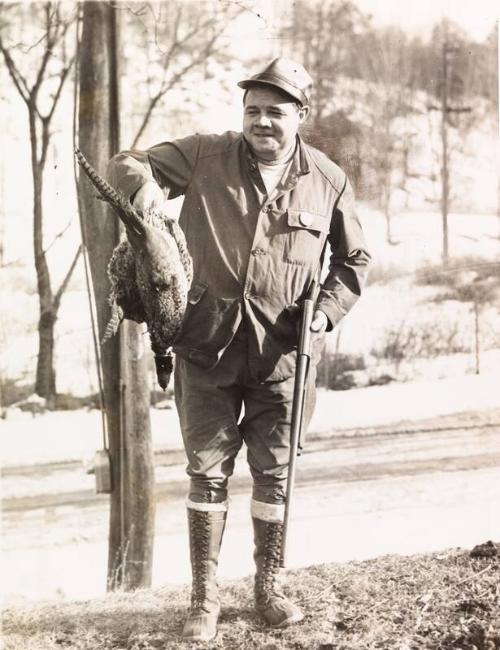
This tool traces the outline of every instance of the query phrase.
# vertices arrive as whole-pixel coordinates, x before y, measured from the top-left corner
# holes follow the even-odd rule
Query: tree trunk
[[[52,310],[41,312],[38,325],[38,353],[36,373],[35,393],[40,396],[46,398],[49,404],[55,399],[56,391],[54,363],[54,329],[56,320],[56,316]]]
[[[137,325],[127,321],[120,328],[119,334],[102,346],[103,379],[108,426],[113,488],[110,498],[110,514],[108,560],[108,587],[136,588],[150,586],[151,582],[154,517],[154,496],[153,489],[154,471],[149,412],[149,386],[147,368],[148,356],[142,348],[142,336]],[[83,24],[80,65],[79,141],[81,150],[98,172],[104,174],[110,157],[117,152],[119,145],[116,58],[116,38],[115,10],[109,3],[86,1],[83,5]],[[84,218],[84,233],[88,249],[101,339],[110,316],[108,298],[110,287],[105,268],[119,239],[119,222],[115,215],[95,198],[95,193],[86,179],[82,179],[79,190]]]
[[[56,392],[54,362],[54,330],[57,314],[54,308],[52,291],[48,266],[43,244],[43,214],[42,193],[44,164],[37,159],[37,141],[35,107],[31,106],[29,110],[32,172],[33,178],[33,213],[34,217],[33,238],[35,264],[39,301],[39,311],[38,334],[39,339],[35,386],[35,393],[51,402],[55,397]]]

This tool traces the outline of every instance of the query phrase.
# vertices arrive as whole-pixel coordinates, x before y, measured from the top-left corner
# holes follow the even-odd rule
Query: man
[[[190,489],[187,501],[193,579],[191,609],[182,633],[187,640],[207,640],[214,637],[220,608],[215,573],[227,512],[227,487],[238,451],[245,441],[253,485],[251,511],[254,528],[256,573],[255,584],[255,608],[271,626],[284,626],[302,620],[301,610],[280,592],[278,577],[288,460],[290,424],[300,305],[319,270],[327,241],[331,252],[329,271],[321,286],[311,327],[316,360],[323,333],[333,328],[359,297],[369,257],[354,207],[352,190],[344,173],[324,155],[303,142],[297,132],[308,116],[312,79],[300,64],[278,57],[256,75],[237,84],[244,89],[243,133],[227,132],[221,135],[196,135],[154,146],[146,151],[123,152],[111,159],[109,180],[141,209],[162,205],[167,192],[169,198],[185,195],[180,220],[193,261],[194,275],[182,328],[176,342],[175,395],[187,458]],[[314,365],[308,377],[306,421],[310,418],[314,401]]]

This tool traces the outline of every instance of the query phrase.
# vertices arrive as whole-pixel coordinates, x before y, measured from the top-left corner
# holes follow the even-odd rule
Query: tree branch
[[[120,10],[124,10],[137,17],[141,17],[148,8],[150,4],[146,2],[137,10],[132,9],[130,3],[125,7],[123,7],[121,1],[113,2],[110,3],[113,9]]]
[[[37,161],[42,170],[45,165],[50,140],[49,123],[48,118],[45,116],[41,118],[42,123],[41,146],[40,156]]]
[[[82,244],[80,244],[78,248],[71,264],[59,288],[54,297],[53,302],[54,308],[56,312],[60,305],[61,300],[63,295],[66,290],[70,280],[78,261],[80,255],[82,251]]]
[[[161,90],[151,99],[140,126],[133,140],[131,147],[133,149],[136,147],[140,138],[144,132],[150,119],[152,113],[157,104],[161,98],[165,95],[169,88],[163,91]]]
[[[12,49],[19,49],[22,53],[22,54],[26,55],[28,54],[34,49],[46,38],[46,34],[44,33],[36,42],[29,46],[24,46],[22,42],[20,42],[14,45],[12,45]]]
[[[71,221],[69,221],[66,225],[54,238],[44,251],[45,255],[52,247],[56,242],[59,239],[63,236],[70,226],[71,225]]]
[[[57,3],[51,16],[52,3],[48,1],[45,5],[46,21],[46,35],[47,41],[35,82],[30,93],[31,97],[36,101],[36,97],[43,81],[48,62],[53,53],[53,49],[65,36],[73,21],[72,19],[65,22],[60,20],[58,4]],[[62,84],[73,62],[74,56],[70,63],[62,72],[60,76],[63,79]],[[60,89],[58,89],[58,94],[60,93]],[[43,117],[38,113],[40,118]]]
[[[26,81],[19,71],[8,50],[5,46],[0,34],[0,50],[3,56],[9,73],[18,92],[27,105],[29,105],[30,97],[30,92]]]
[[[157,32],[158,28],[155,16],[155,44],[160,52],[164,55],[163,72],[163,76],[162,87],[166,79],[167,74],[174,52],[182,43],[178,41],[178,35],[182,12],[182,7],[179,7],[175,18],[174,25],[172,42],[168,50],[168,52],[164,53],[158,43],[158,36]],[[149,5],[151,11],[154,15],[153,8]]]
[[[36,102],[37,95],[44,78],[45,72],[49,59],[52,54],[52,49],[57,41],[51,35],[52,22],[50,14],[51,3],[49,2],[45,4],[46,22],[46,35],[47,41],[40,65],[35,80],[35,82],[30,91],[30,95],[34,103]]]
[[[215,43],[228,27],[226,22],[219,30],[214,33],[212,37],[207,43],[198,56],[193,59],[174,75],[169,82],[164,81],[159,90],[151,99],[140,126],[134,138],[131,147],[135,148],[146,128],[154,109],[162,97],[169,91],[193,68],[205,62],[208,56],[215,54],[218,50],[214,48]],[[166,73],[175,49],[180,48],[184,45],[200,31],[211,25],[215,24],[215,18],[213,17],[199,24],[191,30],[179,41],[175,38],[165,58],[164,73]],[[241,9],[235,14],[237,15],[245,10]],[[176,23],[175,32],[179,31]]]
[[[178,33],[182,15],[182,6],[178,6],[177,11],[174,22],[174,27],[173,31],[172,44],[170,47],[168,52],[164,52],[160,46],[158,39],[158,25],[159,19],[161,15],[161,9],[160,11],[160,15],[157,19],[152,6],[151,3],[148,3],[148,7],[154,19],[154,41],[156,46],[161,53],[167,57],[168,62],[174,50],[178,43]]]
[[[62,90],[67,77],[70,70],[74,63],[76,55],[70,59],[70,60],[67,66],[62,69],[59,76],[59,83],[56,92],[53,97],[52,105],[47,117],[48,122],[50,123],[61,95]]]
[[[135,148],[147,125],[154,109],[162,97],[166,95],[183,77],[189,70],[205,61],[205,60],[208,53],[198,57],[185,66],[182,70],[175,74],[168,84],[163,85],[160,89],[151,99],[139,129],[132,143],[132,148]]]

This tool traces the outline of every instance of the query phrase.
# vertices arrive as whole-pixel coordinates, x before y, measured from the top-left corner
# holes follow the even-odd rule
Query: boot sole
[[[219,629],[215,629],[215,631],[212,635],[192,634],[189,633],[185,634],[183,629],[181,637],[183,641],[198,642],[212,641],[217,635]]]

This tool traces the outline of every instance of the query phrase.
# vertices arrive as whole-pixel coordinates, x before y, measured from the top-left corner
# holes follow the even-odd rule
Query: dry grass
[[[250,579],[223,584],[221,591],[223,606],[218,637],[212,643],[192,645],[182,642],[180,636],[188,595],[188,589],[163,589],[110,594],[104,599],[85,602],[39,604],[29,607],[12,607],[4,611],[4,649],[9,650],[167,650],[179,648],[299,650],[500,650],[500,544],[489,543],[480,547],[479,557],[472,557],[468,551],[460,550],[411,557],[387,556],[370,561],[316,566],[287,574],[287,591],[304,608],[305,618],[302,623],[285,630],[269,630],[255,615],[252,608]]]

